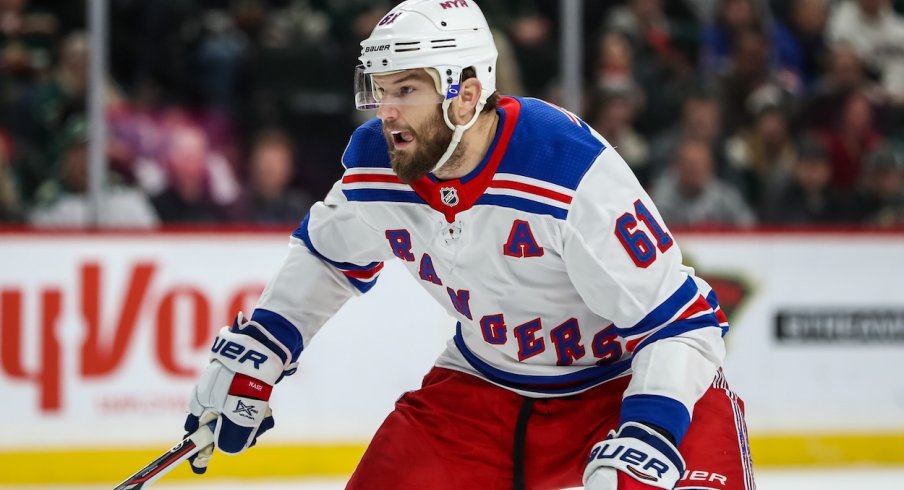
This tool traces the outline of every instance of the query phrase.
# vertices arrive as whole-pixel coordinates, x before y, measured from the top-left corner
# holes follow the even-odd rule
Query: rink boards
[[[278,268],[286,252],[287,233],[201,231],[148,234],[0,233],[0,389],[6,395],[0,413],[0,483],[96,482],[127,475],[180,438],[186,398],[206,356],[212,334],[239,309],[249,311],[268,277]],[[677,233],[686,261],[714,285],[732,324],[726,373],[732,386],[746,402],[755,463],[760,466],[870,462],[904,464],[904,366],[904,234],[900,233]],[[453,322],[398,265],[390,262],[373,291],[349,302],[305,351],[298,374],[280,384],[273,397],[278,424],[259,447],[238,458],[218,457],[212,475],[260,476],[341,475],[350,473],[371,435],[401,392],[415,387],[453,331]]]

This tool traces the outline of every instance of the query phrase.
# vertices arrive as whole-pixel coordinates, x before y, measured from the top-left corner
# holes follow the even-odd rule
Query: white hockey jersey
[[[268,285],[252,317],[297,355],[329,318],[354,294],[366,292],[374,285],[385,260],[400,259],[415,279],[458,320],[457,331],[436,365],[474,374],[505,388],[536,398],[578,393],[617,377],[634,374],[625,396],[621,420],[651,423],[669,431],[680,441],[688,426],[693,406],[712,381],[725,353],[722,338],[728,326],[710,287],[683,265],[680,250],[650,199],[617,152],[583,121],[565,110],[536,99],[503,97],[497,110],[500,118],[494,140],[481,164],[464,178],[441,182],[430,175],[408,186],[393,174],[380,120],[370,120],[355,131],[343,156],[345,174],[323,201],[316,204],[293,235],[285,264]]]

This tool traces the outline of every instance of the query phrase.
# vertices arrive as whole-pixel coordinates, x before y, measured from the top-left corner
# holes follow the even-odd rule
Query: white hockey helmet
[[[480,108],[496,89],[495,77],[497,50],[490,30],[482,12],[473,0],[406,0],[395,7],[380,20],[369,37],[360,43],[362,48],[355,79],[356,107],[363,110],[376,108],[381,104],[382,95],[378,87],[374,85],[371,75],[392,73],[408,69],[425,68],[433,78],[440,97],[435,102],[445,101],[444,114],[450,100],[457,96],[463,69],[473,67],[482,86]]]

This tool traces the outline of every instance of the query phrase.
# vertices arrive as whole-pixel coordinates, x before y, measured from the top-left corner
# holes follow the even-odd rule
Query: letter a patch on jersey
[[[508,239],[503,248],[504,255],[520,258],[543,256],[544,252],[543,248],[539,246],[533,235],[532,231],[528,222],[523,220],[514,220]]]

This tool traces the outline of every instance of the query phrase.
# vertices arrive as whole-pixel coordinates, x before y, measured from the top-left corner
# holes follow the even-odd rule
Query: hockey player
[[[315,204],[292,236],[287,259],[267,286],[249,319],[241,315],[214,340],[210,363],[193,392],[186,430],[216,416],[215,447],[227,453],[240,453],[273,424],[267,407],[272,385],[293,372],[298,357],[326,321],[353,295],[367,292],[375,283],[385,260],[399,259],[418,282],[458,320],[457,331],[418,390],[403,395],[374,437],[347,486],[352,489],[552,489],[584,485],[590,489],[754,489],[741,402],[729,389],[721,371],[727,321],[711,288],[683,264],[679,247],[654,205],[616,151],[586,123],[568,111],[536,99],[500,96],[495,91],[496,50],[484,16],[473,0],[407,0],[383,17],[362,45],[355,97],[359,109],[376,109],[376,117],[355,130],[343,156],[344,174],[322,202]],[[209,450],[192,461],[195,471],[204,472],[211,456]]]

